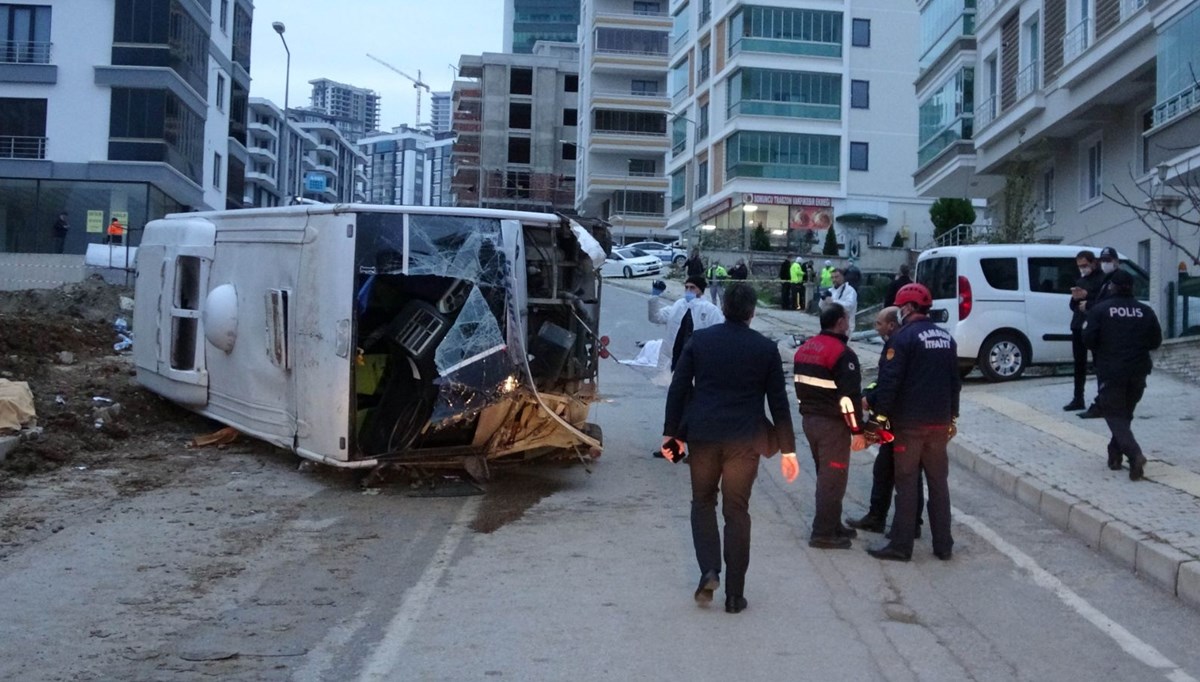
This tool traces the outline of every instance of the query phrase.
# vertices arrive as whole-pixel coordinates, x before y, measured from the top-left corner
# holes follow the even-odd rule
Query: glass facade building
[[[508,0],[513,3],[512,53],[532,53],[534,45],[539,40],[574,43],[577,39],[577,33],[580,20],[580,0]]]
[[[839,73],[820,73],[753,68],[744,68],[734,73],[728,80],[728,116],[732,118],[740,114],[811,119],[839,120],[841,113],[841,95],[842,79]]]
[[[841,137],[836,135],[774,133],[755,131],[740,131],[730,136],[726,142],[726,176],[729,180],[737,177],[838,182],[840,178],[840,159]]]
[[[744,6],[736,11],[729,20],[728,50],[730,56],[742,52],[760,52],[838,58],[842,56],[843,14],[839,12],[809,9],[796,9],[776,7]]]
[[[949,146],[961,140],[971,140],[973,135],[974,67],[964,67],[955,75],[919,105],[918,167],[923,166]]]

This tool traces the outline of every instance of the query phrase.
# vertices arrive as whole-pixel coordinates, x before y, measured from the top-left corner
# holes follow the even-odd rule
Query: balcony
[[[1069,63],[1080,56],[1091,45],[1091,32],[1092,22],[1091,18],[1085,18],[1069,30],[1063,37],[1064,63]]]
[[[1005,0],[978,0],[976,7],[976,16],[977,24],[981,24],[988,19]]]
[[[40,160],[45,159],[47,137],[15,136],[0,136],[0,159],[17,159]]]
[[[820,57],[841,58],[842,54],[842,43],[828,43],[809,41],[751,37],[741,37],[732,43],[729,49],[731,57],[741,52],[779,54]]]
[[[603,91],[592,91],[592,105],[608,107],[613,106],[619,106],[643,109],[663,109],[669,105],[670,99],[665,93],[657,92],[640,92],[629,90],[620,91],[607,90]]]
[[[48,42],[18,41],[2,40],[0,44],[0,64],[50,64],[52,43]]]
[[[1153,126],[1156,128],[1188,114],[1200,104],[1200,82],[1188,87],[1154,107]]]
[[[841,106],[836,104],[824,104],[814,103],[743,100],[730,106],[728,116],[732,118],[741,115],[749,115],[816,120],[840,120],[841,112]]]
[[[1016,96],[1018,101],[1025,98],[1039,89],[1041,81],[1040,76],[1041,63],[1040,60],[1034,60],[1024,67],[1016,76]]]
[[[974,113],[977,130],[981,130],[989,126],[996,119],[998,99],[997,96],[994,95],[982,101],[974,108]]]

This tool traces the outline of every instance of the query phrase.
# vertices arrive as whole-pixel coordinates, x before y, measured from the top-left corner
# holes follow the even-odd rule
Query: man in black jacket
[[[1095,303],[1105,276],[1098,266],[1095,255],[1091,250],[1082,250],[1077,255],[1075,260],[1081,276],[1071,290],[1069,307],[1072,312],[1070,327],[1072,335],[1072,346],[1074,365],[1074,387],[1073,400],[1063,407],[1063,411],[1083,410],[1086,405],[1084,398],[1084,391],[1086,382],[1088,350],[1083,341],[1082,330],[1088,308]]]
[[[782,449],[781,474],[790,483],[798,475],[794,435],[779,353],[776,344],[748,327],[757,303],[753,288],[737,282],[728,288],[724,304],[725,323],[695,332],[677,364],[667,396],[662,452],[667,459],[677,462],[686,444],[692,484],[691,527],[701,578],[694,597],[701,605],[711,602],[722,568],[722,550],[716,515],[717,494],[720,489],[725,524],[726,612],[738,613],[745,609],[744,585],[749,559],[751,521],[747,507],[761,454],[769,457]],[[774,424],[763,415],[765,397]]]
[[[894,448],[896,501],[891,539],[888,544],[869,549],[868,553],[881,560],[910,561],[916,531],[918,474],[923,468],[929,490],[928,515],[935,556],[943,561],[952,558],[953,540],[951,530],[947,443],[955,433],[961,383],[958,370],[956,344],[952,336],[928,318],[933,296],[922,284],[905,285],[898,293],[896,301],[902,326],[891,338],[888,361],[882,365],[871,405],[875,420],[895,434]]]
[[[829,305],[820,315],[821,332],[801,345],[794,356],[794,382],[804,431],[812,453],[817,473],[815,511],[809,546],[822,549],[848,549],[856,532],[841,525],[842,503],[847,483],[850,452],[864,449],[866,445],[861,416],[861,366],[855,353],[847,345],[850,320],[848,313],[840,304]]]
[[[781,263],[778,276],[780,281],[781,291],[780,307],[784,310],[789,310],[793,308],[793,304],[794,298],[792,293],[791,276],[791,266],[795,257],[793,253],[788,253],[786,259]]]
[[[1160,324],[1153,310],[1133,297],[1133,276],[1122,270],[1116,270],[1109,277],[1110,296],[1101,301],[1087,313],[1083,335],[1084,343],[1094,354],[1099,390],[1096,406],[1105,419],[1112,435],[1108,448],[1108,467],[1120,471],[1123,455],[1130,460],[1129,478],[1136,481],[1143,477],[1146,460],[1131,430],[1134,409],[1142,397],[1152,366],[1150,352],[1162,344],[1162,334]]]
[[[898,276],[890,283],[884,297],[883,307],[888,308],[895,306],[895,299],[898,292],[905,285],[912,283],[910,276],[911,269],[909,265],[906,263],[899,266]]]

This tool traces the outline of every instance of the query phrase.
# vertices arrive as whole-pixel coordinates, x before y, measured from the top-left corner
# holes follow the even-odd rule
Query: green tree
[[[941,236],[961,224],[973,224],[976,218],[976,212],[968,199],[939,198],[930,206],[930,218],[935,228],[934,233],[935,239]]]
[[[1006,177],[1005,187],[1003,193],[1003,220],[991,236],[991,241],[998,243],[1033,243],[1038,209],[1038,203],[1034,196],[1034,178],[1035,164],[1032,160],[1022,159],[1010,164]]]
[[[831,225],[827,230],[822,251],[823,255],[838,255],[838,250],[837,237],[835,232],[835,228]]]
[[[754,228],[751,237],[750,249],[754,251],[771,251],[770,239],[764,227],[760,224]]]
[[[897,231],[892,241],[891,248],[903,248],[904,246],[905,240],[903,236],[900,231]]]

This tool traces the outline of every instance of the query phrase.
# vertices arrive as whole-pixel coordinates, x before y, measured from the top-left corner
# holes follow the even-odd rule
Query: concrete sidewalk
[[[951,457],[960,468],[970,469],[1057,526],[1083,539],[1087,544],[1191,604],[1200,608],[1200,447],[1200,415],[1200,385],[1160,370],[1152,374],[1132,428],[1148,460],[1143,481],[1130,482],[1127,468],[1114,472],[1107,468],[1108,429],[1103,419],[1082,420],[1060,408],[1072,398],[1072,376],[1034,367],[1019,381],[989,384],[974,373],[964,383],[957,436],[950,444]],[[779,342],[786,370],[790,372],[792,334],[811,335],[820,329],[816,317],[802,312],[760,308],[752,326]],[[850,344],[859,356],[866,378],[874,375],[880,349],[877,341],[855,340]],[[649,294],[651,280],[610,280],[606,283]],[[666,297],[681,296],[682,284],[669,280]],[[1095,378],[1089,377],[1087,399],[1095,397]]]

